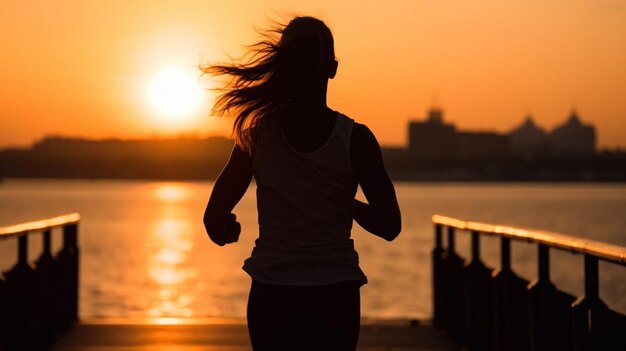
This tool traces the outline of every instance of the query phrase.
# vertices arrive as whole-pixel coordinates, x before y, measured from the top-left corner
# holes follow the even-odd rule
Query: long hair
[[[217,97],[213,110],[214,114],[224,116],[235,115],[233,126],[233,136],[237,145],[250,153],[255,143],[255,131],[270,120],[271,116],[282,110],[291,102],[315,92],[328,77],[328,72],[334,60],[334,43],[331,31],[321,20],[311,17],[296,17],[286,25],[279,25],[272,29],[261,32],[264,39],[248,47],[250,51],[246,62],[240,63],[209,65],[200,68],[205,74],[229,77],[223,87],[218,89],[222,93]]]

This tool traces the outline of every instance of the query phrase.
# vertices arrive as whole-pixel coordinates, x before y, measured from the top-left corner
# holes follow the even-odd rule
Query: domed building
[[[533,160],[549,154],[550,146],[548,136],[546,132],[535,124],[531,115],[529,115],[521,125],[511,131],[509,135],[509,148],[512,155],[527,160]]]
[[[590,157],[594,155],[596,150],[596,135],[595,128],[591,125],[583,124],[575,110],[574,110],[566,122],[562,125],[556,127],[550,134],[550,141],[553,155],[559,157]]]

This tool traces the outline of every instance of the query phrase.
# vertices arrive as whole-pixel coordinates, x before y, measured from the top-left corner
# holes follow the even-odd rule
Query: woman
[[[229,79],[222,95],[218,97],[214,110],[221,115],[235,114],[233,130],[236,144],[226,166],[216,181],[204,215],[204,225],[211,240],[220,245],[237,242],[241,228],[232,210],[246,191],[253,176],[257,186],[259,235],[250,258],[245,261],[243,268],[252,278],[248,307],[248,326],[253,350],[355,350],[358,339],[360,316],[360,287],[368,281],[360,268],[350,235],[353,219],[366,230],[388,241],[393,240],[401,230],[400,212],[393,186],[385,170],[379,145],[369,128],[329,108],[326,102],[328,80],[335,77],[338,65],[335,59],[333,38],[330,30],[322,21],[309,17],[296,17],[288,25],[269,32],[263,41],[251,47],[252,55],[248,62],[241,64],[206,66],[202,71],[212,75],[226,75]],[[360,184],[368,203],[355,200],[355,194]]]

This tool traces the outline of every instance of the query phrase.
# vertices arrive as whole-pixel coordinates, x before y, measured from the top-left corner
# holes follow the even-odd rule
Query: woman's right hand
[[[222,246],[226,244],[234,243],[238,241],[241,231],[241,227],[240,223],[236,221],[236,216],[233,212],[227,215],[227,216],[222,226],[221,231],[218,235],[221,239],[218,245]]]
[[[236,220],[235,214],[231,212],[235,206],[245,193],[249,185],[252,178],[252,165],[251,156],[247,153],[243,151],[237,146],[234,146],[231,156],[226,166],[216,181],[211,194],[209,201],[205,210],[203,220],[206,231],[211,240],[215,243],[220,246],[238,241],[241,230],[241,225]]]

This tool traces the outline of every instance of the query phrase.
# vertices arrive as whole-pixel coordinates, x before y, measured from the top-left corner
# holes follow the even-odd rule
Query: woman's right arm
[[[357,223],[367,231],[384,239],[391,241],[397,237],[401,230],[401,216],[394,188],[385,168],[380,147],[373,133],[364,125],[355,123],[353,129],[351,140],[350,157],[353,169],[357,177],[362,190],[367,200],[367,203],[354,199],[354,216]]]
[[[235,146],[232,151],[231,155],[227,164],[219,176],[215,183],[204,214],[203,222],[207,233],[213,242],[221,246],[238,241],[241,229],[240,225],[236,220],[236,216],[231,212],[247,190],[253,175],[252,164],[252,158],[248,153]]]

